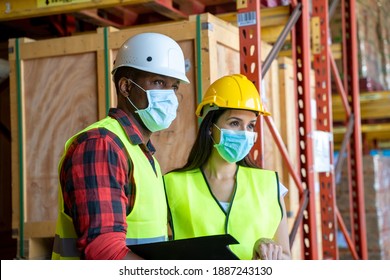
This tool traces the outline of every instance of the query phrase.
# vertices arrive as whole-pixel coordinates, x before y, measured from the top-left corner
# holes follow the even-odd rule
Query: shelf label
[[[67,5],[71,4],[80,3],[91,2],[91,0],[37,0],[37,7],[40,8],[58,6]]]
[[[317,172],[329,172],[332,170],[330,160],[330,143],[332,140],[332,134],[328,132],[322,131],[313,131],[313,139],[314,161],[314,171]]]
[[[246,12],[244,13],[238,13],[237,16],[237,23],[239,27],[253,25],[257,24],[256,23],[256,12]]]

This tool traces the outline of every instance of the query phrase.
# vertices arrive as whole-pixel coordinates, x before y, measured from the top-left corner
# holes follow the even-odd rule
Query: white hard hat
[[[114,75],[117,68],[124,66],[127,67],[132,67],[140,70],[176,78],[186,83],[190,83],[185,74],[185,66],[184,55],[178,43],[169,37],[165,35],[157,33],[142,33],[132,37],[125,41],[119,50],[116,58],[114,62],[114,67],[111,73]]]

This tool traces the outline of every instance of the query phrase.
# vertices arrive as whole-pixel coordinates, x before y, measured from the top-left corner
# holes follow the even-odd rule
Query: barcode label
[[[237,22],[239,27],[243,26],[254,25],[256,24],[256,12],[252,11],[253,12],[239,13],[237,16]]]

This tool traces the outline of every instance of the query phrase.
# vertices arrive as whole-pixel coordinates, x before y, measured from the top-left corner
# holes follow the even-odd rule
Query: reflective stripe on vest
[[[158,242],[167,241],[167,237],[165,236],[158,236],[160,237],[150,238],[126,238],[126,245],[135,245],[142,244],[153,243]]]
[[[240,244],[230,246],[231,250],[241,259],[252,259],[254,243],[260,238],[273,238],[282,217],[282,210],[279,199],[279,192],[277,174],[273,171],[250,168],[239,166],[237,173],[237,180],[230,208],[226,214],[212,193],[203,174],[199,169],[183,172],[172,172],[164,176],[165,186],[170,213],[172,218],[174,239],[179,239],[219,234],[230,234],[236,238]]]
[[[68,148],[75,138],[82,132],[95,128],[101,127],[109,130],[118,136],[126,148],[128,154],[131,158],[134,178],[137,189],[136,197],[132,211],[126,218],[127,225],[126,244],[141,244],[167,240],[167,209],[160,167],[156,159],[154,159],[157,175],[153,176],[155,173],[149,161],[139,146],[130,144],[127,135],[119,123],[114,119],[108,117],[92,125],[75,135],[67,141],[64,153],[59,165],[59,172],[66,152]],[[80,252],[75,248],[77,237],[72,220],[68,215],[64,213],[64,208],[62,195],[60,187],[59,192],[59,210],[52,259],[71,259],[80,258]],[[67,247],[72,245],[72,249]],[[144,210],[146,205],[147,211]]]

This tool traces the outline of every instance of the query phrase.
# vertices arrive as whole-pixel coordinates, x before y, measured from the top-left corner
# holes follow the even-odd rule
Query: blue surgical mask
[[[226,160],[227,162],[232,163],[237,162],[243,159],[250,151],[254,144],[255,139],[256,135],[256,132],[247,131],[243,130],[236,130],[220,129],[217,125],[213,124],[220,130],[220,140],[219,144],[214,144],[214,146],[217,150],[222,158]]]
[[[148,107],[144,109],[138,109],[131,101],[128,96],[127,99],[136,110],[135,112],[138,114],[145,125],[151,132],[156,132],[168,128],[176,117],[176,113],[178,106],[178,101],[175,93],[173,89],[164,90],[156,89],[149,90],[145,90],[140,86],[131,80],[129,79],[132,83],[136,85],[145,92],[146,92],[148,101]]]

